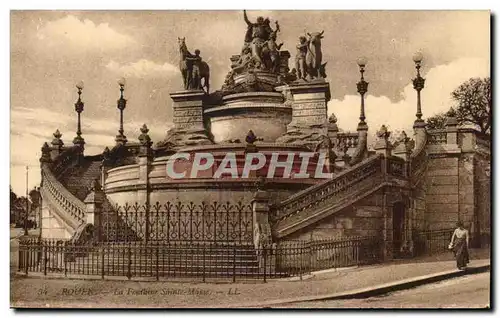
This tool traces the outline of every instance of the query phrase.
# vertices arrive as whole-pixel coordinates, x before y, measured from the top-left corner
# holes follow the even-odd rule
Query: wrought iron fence
[[[250,244],[244,244],[203,242],[151,241],[107,242],[85,245],[72,245],[67,241],[43,240],[37,239],[20,240],[18,271],[27,274],[35,272],[45,275],[76,276],[91,276],[104,279],[115,276],[131,279],[138,278],[158,280],[163,279],[184,279],[204,282],[213,279],[223,279],[231,281],[251,279],[265,281],[270,278],[274,278],[305,275],[316,270],[374,263],[381,259],[381,246],[379,241],[372,238],[356,238],[337,241],[294,241],[257,248]]]
[[[442,253],[448,251],[448,246],[451,240],[452,234],[453,236],[454,229],[445,229],[443,230],[425,231],[413,233],[413,238],[415,254],[416,256],[437,254],[438,253]]]
[[[153,206],[134,204],[103,211],[99,235],[100,241],[112,242],[123,241],[156,241],[173,242],[177,241],[190,242],[219,242],[224,241],[241,242],[251,242],[253,234],[252,207],[241,202],[234,204],[227,202],[222,204],[215,201],[210,204],[203,202],[196,204],[192,202],[185,204],[180,202],[174,203],[168,202],[164,204],[157,203]]]
[[[299,275],[305,268],[307,272],[333,268],[337,268],[376,263],[382,260],[382,240],[372,237],[352,237],[344,239],[332,239],[308,241],[286,241],[278,244],[278,249],[286,250],[288,252],[280,254],[276,261],[277,267],[285,271]]]

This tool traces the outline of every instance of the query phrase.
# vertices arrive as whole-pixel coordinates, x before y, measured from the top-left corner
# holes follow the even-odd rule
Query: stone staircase
[[[323,182],[299,192],[272,208],[273,221],[272,230],[274,237],[281,239],[305,227],[315,223],[351,205],[384,187],[388,185],[394,185],[391,181],[391,168],[386,159],[381,155],[372,155],[359,163],[350,167],[334,176],[334,178]],[[399,165],[404,164],[397,158],[392,158],[393,162]],[[388,165],[384,169],[384,164]]]
[[[85,157],[79,164],[73,165],[67,169],[65,171],[58,179],[64,186],[67,189],[79,199],[83,201],[89,192],[92,182],[96,179],[100,179],[100,173],[101,160],[90,157]]]
[[[81,253],[85,256],[72,257],[66,253],[66,260],[73,260],[65,265],[69,272],[76,274],[89,275],[101,275],[104,269],[104,275],[110,276],[153,277],[157,275],[161,277],[167,276],[172,277],[198,277],[202,276],[213,277],[230,277],[234,276],[245,277],[255,277],[261,274],[263,268],[259,268],[259,258],[252,244],[225,244],[210,242],[199,242],[195,243],[183,242],[173,242],[165,245],[160,242],[157,246],[155,242],[136,244],[137,242],[117,243],[104,244],[99,247],[88,247],[86,251],[77,250],[75,254]],[[281,276],[286,274],[273,272],[270,274]]]

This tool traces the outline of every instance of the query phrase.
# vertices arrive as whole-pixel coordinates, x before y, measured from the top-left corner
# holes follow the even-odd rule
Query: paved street
[[[387,294],[382,296],[363,299],[325,301],[315,301],[289,304],[281,306],[272,306],[276,308],[351,308],[428,308],[485,308],[489,306],[490,302],[490,272],[479,274],[465,276],[398,292]]]

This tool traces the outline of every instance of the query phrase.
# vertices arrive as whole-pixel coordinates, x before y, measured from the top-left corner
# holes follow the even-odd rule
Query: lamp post
[[[76,136],[73,141],[73,144],[81,146],[83,146],[85,143],[84,139],[81,136],[82,132],[81,131],[81,112],[83,112],[84,108],[84,104],[81,98],[82,91],[84,87],[84,85],[83,81],[79,81],[76,85],[77,90],[78,94],[78,99],[76,103],[75,104],[75,110],[77,113],[77,127]]]
[[[125,83],[126,83],[124,78],[119,78],[118,83],[120,87],[120,99],[117,100],[117,107],[120,111],[120,124],[119,133],[116,137],[115,139],[116,143],[124,144],[128,141],[126,137],[123,133],[124,133],[123,124],[123,112],[126,107],[126,103],[127,101],[124,97],[124,89]]]
[[[417,73],[416,77],[412,80],[414,89],[417,91],[417,111],[416,115],[417,119],[415,121],[415,125],[420,125],[425,124],[423,119],[422,121],[421,99],[421,90],[424,88],[425,80],[421,75],[420,73],[421,63],[423,59],[423,56],[421,52],[417,52],[413,55],[413,59]]]
[[[361,96],[361,101],[360,118],[359,116],[360,121],[358,125],[358,130],[364,130],[368,129],[367,125],[365,121],[366,117],[365,116],[365,112],[364,95],[366,94],[368,87],[369,83],[364,80],[364,75],[366,63],[367,63],[366,58],[362,57],[361,57],[359,58],[358,58],[357,62],[361,76],[360,80],[357,84],[357,91]]]

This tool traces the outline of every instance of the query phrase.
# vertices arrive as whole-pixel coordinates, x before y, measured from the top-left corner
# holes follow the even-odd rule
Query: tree
[[[482,133],[490,134],[491,120],[491,83],[490,78],[472,78],[463,83],[451,93],[452,98],[456,104],[446,113],[439,113],[427,119],[427,127],[430,129],[440,129],[445,128],[446,117],[452,114],[457,117],[458,124],[471,124],[477,126]]]
[[[431,117],[427,118],[427,128],[430,129],[440,129],[445,128],[446,117],[445,113],[439,113]]]
[[[30,197],[32,211],[35,211],[41,204],[41,195],[39,190],[40,189],[35,187],[35,188],[30,191],[29,194],[29,199]],[[32,213],[34,212],[30,212]]]
[[[13,192],[11,185],[10,187],[10,203],[13,204],[17,198],[17,196],[15,192]]]
[[[464,124],[466,123],[475,125],[479,128],[481,132],[489,134],[491,125],[492,116],[491,111],[492,107],[491,90],[491,81],[489,77],[484,78],[472,78],[462,84],[451,93],[453,99],[456,103],[457,119],[460,124]]]
[[[42,201],[42,199],[40,191],[38,187],[33,188],[29,193],[29,197],[31,202],[30,209],[30,216],[35,217],[35,221],[34,219],[33,224],[36,228],[37,221],[38,222],[37,218]]]

